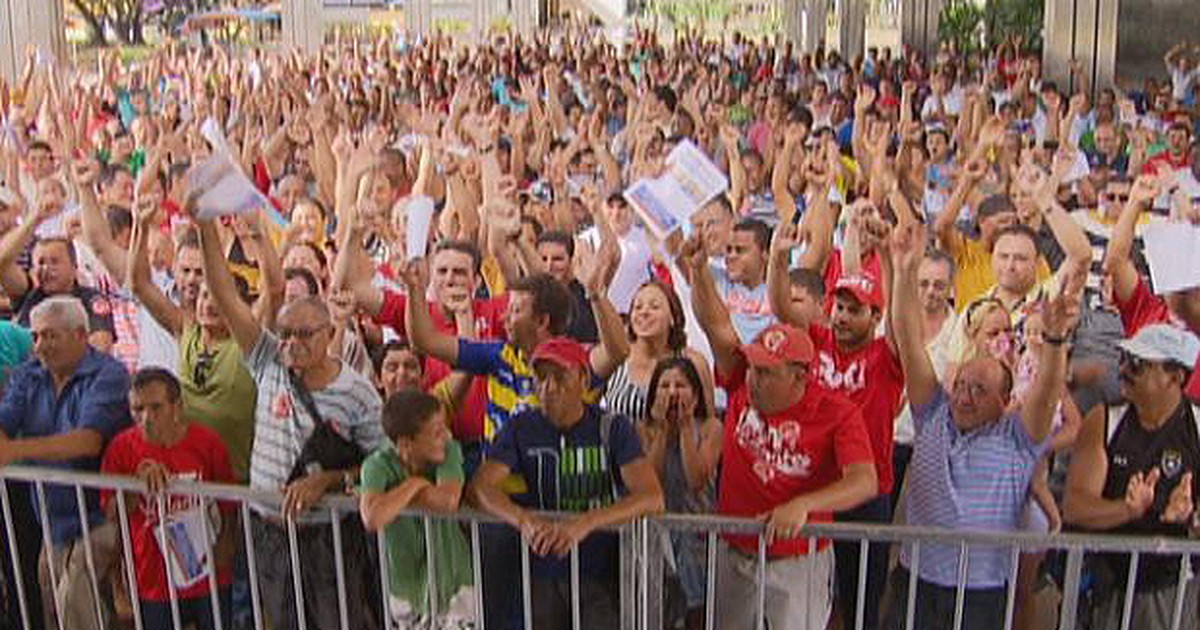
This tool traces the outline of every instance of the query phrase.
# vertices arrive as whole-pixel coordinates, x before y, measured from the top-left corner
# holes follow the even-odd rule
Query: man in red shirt
[[[830,327],[806,321],[805,313],[796,309],[790,299],[782,299],[789,288],[783,285],[794,239],[792,226],[781,226],[773,239],[769,274],[772,306],[781,321],[799,327],[806,327],[814,345],[817,363],[813,375],[822,387],[842,395],[861,411],[870,439],[878,481],[878,495],[860,507],[837,515],[838,521],[889,523],[892,517],[891,494],[894,482],[893,451],[894,420],[898,412],[904,388],[903,373],[888,325],[884,336],[877,334],[885,309],[885,299],[880,280],[868,273],[841,276],[834,286]],[[856,628],[856,605],[860,546],[855,542],[835,543],[838,607],[843,617],[844,627]],[[882,601],[887,572],[888,545],[870,545],[866,603]],[[864,605],[864,628],[878,628],[878,606]],[[890,276],[890,260],[882,256],[883,275]]]
[[[798,535],[806,522],[831,522],[835,510],[849,510],[878,494],[878,484],[869,440],[860,409],[840,395],[809,383],[816,352],[807,334],[793,326],[774,324],[758,335],[753,343],[742,347],[723,302],[719,298],[699,241],[690,241],[684,248],[683,261],[693,271],[693,309],[712,346],[718,381],[729,393],[718,504],[720,514],[757,517],[766,522],[765,541],[767,558],[764,614],[773,629],[824,628],[831,610],[832,550],[824,539],[813,549]],[[757,614],[757,541],[754,536],[727,535],[721,550],[717,581],[717,627],[752,628]]]
[[[1138,270],[1134,263],[1132,254],[1136,229],[1143,211],[1148,212],[1159,192],[1158,180],[1152,176],[1143,175],[1138,178],[1131,190],[1129,199],[1113,229],[1105,254],[1103,272],[1111,278],[1113,302],[1120,315],[1126,338],[1133,338],[1141,328],[1151,324],[1168,323],[1183,328],[1190,327],[1172,312],[1166,299],[1153,293],[1146,279]],[[1185,388],[1185,394],[1194,399],[1200,399],[1200,369],[1193,370]]]
[[[144,368],[133,376],[129,402],[135,425],[116,436],[106,450],[101,467],[102,473],[137,476],[147,484],[147,494],[127,494],[129,527],[143,626],[152,629],[173,627],[170,588],[176,589],[181,625],[194,624],[200,630],[217,628],[212,615],[208,558],[210,552],[216,569],[223,628],[232,625],[230,591],[236,527],[236,507],[222,504],[219,519],[196,497],[162,494],[173,480],[235,483],[226,447],[213,430],[184,418],[179,381],[162,368]],[[119,514],[111,491],[102,496],[110,518],[115,521]],[[203,538],[202,519],[208,519],[207,532],[217,532],[217,544],[210,548]],[[163,542],[170,548],[170,578],[164,563]],[[165,515],[160,511],[160,497]]]
[[[1190,168],[1192,164],[1192,123],[1189,116],[1179,112],[1172,119],[1166,133],[1167,149],[1155,155],[1147,160],[1142,169],[1142,174],[1152,174],[1175,171]]]
[[[473,244],[459,241],[446,241],[439,244],[431,255],[430,274],[431,299],[429,306],[434,325],[439,332],[456,336],[466,333],[455,322],[463,316],[474,320],[475,334],[469,336],[482,340],[503,340],[505,333],[503,319],[508,303],[507,295],[496,298],[479,299],[475,297],[480,281],[481,255]],[[365,255],[362,248],[363,228],[353,215],[344,237],[334,272],[333,290],[351,289],[358,309],[373,317],[377,323],[389,326],[402,338],[408,337],[404,323],[408,296],[376,285],[372,276],[374,266]],[[474,378],[466,398],[453,421],[453,435],[463,446],[465,470],[470,477],[480,462],[484,432],[484,417],[488,400],[486,378]],[[439,360],[427,357],[425,361],[425,376],[429,384],[439,382],[452,372],[451,366]]]

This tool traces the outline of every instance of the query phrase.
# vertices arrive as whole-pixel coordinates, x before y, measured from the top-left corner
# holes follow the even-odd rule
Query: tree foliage
[[[984,47],[994,48],[1005,42],[1016,38],[1025,50],[1034,51],[1041,49],[1044,14],[1044,0],[988,0],[981,6],[973,0],[957,0],[945,6],[940,14],[939,36],[943,41],[952,43],[956,49],[965,52],[976,52]]]
[[[111,43],[110,34],[117,44],[140,45],[145,43],[144,27],[149,23],[168,31],[173,30],[190,14],[216,6],[216,0],[66,0],[80,15],[89,28],[91,44],[103,46]]]

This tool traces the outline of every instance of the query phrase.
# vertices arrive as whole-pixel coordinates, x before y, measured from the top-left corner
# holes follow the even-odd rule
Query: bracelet
[[[1055,336],[1047,334],[1043,336],[1043,341],[1047,344],[1054,346],[1061,346],[1065,344],[1068,340],[1068,336]]]

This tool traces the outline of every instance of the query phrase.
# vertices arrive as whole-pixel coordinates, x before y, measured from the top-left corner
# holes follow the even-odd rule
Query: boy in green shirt
[[[360,510],[367,531],[385,530],[391,601],[390,606],[392,622],[402,628],[444,628],[471,627],[475,618],[475,596],[469,546],[458,523],[437,519],[431,521],[437,620],[431,619],[424,521],[420,518],[400,516],[409,507],[440,512],[452,512],[458,509],[464,483],[461,447],[450,437],[444,408],[435,397],[417,390],[402,390],[392,395],[385,403],[382,414],[382,424],[391,444],[371,454],[361,467]]]

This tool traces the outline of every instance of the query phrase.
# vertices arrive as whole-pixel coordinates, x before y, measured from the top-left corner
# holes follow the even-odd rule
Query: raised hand
[[[1170,494],[1167,505],[1161,517],[1162,521],[1170,523],[1185,523],[1190,521],[1195,510],[1192,494],[1192,484],[1193,474],[1189,471],[1182,476],[1178,484]]]
[[[920,264],[924,256],[925,238],[925,225],[916,221],[896,228],[891,231],[889,246],[894,268],[898,270],[915,271]]]

